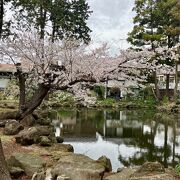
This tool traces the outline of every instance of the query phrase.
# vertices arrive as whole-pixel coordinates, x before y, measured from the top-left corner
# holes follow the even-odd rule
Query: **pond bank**
[[[16,168],[11,167],[11,172],[22,173],[26,175],[26,179],[30,179],[34,175],[34,179],[35,180],[41,176],[43,180],[45,173],[48,177],[52,169],[56,169],[52,172],[53,176],[59,176],[60,180],[61,178],[68,179],[77,180],[73,178],[77,173],[77,166],[80,170],[78,180],[82,177],[82,180],[85,180],[92,176],[95,180],[104,179],[108,180],[113,179],[123,179],[123,176],[126,179],[138,179],[139,177],[148,178],[158,178],[162,179],[167,176],[170,180],[173,178],[180,178],[175,174],[173,169],[166,169],[163,171],[158,172],[151,169],[145,174],[141,173],[137,175],[137,171],[140,167],[136,168],[132,166],[134,168],[122,168],[118,169],[118,173],[113,173],[108,158],[102,158],[98,160],[99,156],[93,160],[82,154],[73,153],[74,148],[70,145],[54,143],[45,142],[45,144],[40,143],[38,137],[40,132],[43,137],[41,140],[45,140],[49,139],[51,129],[47,128],[48,121],[50,123],[47,119],[47,112],[42,112],[43,118],[38,120],[38,127],[37,124],[30,128],[28,127],[24,127],[25,129],[20,131],[19,135],[11,135],[11,136],[2,134],[5,129],[1,128],[1,136],[7,159],[11,158],[11,164],[13,158],[13,165],[16,164]],[[84,128],[82,122],[88,123],[90,120],[98,126],[92,118],[93,117],[98,120],[100,126],[103,121],[100,118],[101,116],[97,114],[92,114],[86,108],[86,112],[78,111],[81,114],[85,113],[88,121],[83,120],[80,125]],[[113,117],[122,117],[120,122],[126,122],[128,126],[130,122],[128,118],[124,119],[126,117],[121,112],[118,116],[114,113]],[[152,114],[150,113],[147,119],[148,123],[152,124],[154,130],[157,129],[158,125],[151,122]],[[72,116],[72,113],[68,114],[62,111],[59,113],[67,119]],[[38,160],[37,164],[33,164],[31,160],[31,156]],[[26,146],[21,145],[16,142],[18,138],[20,143],[28,142]],[[110,119],[111,111],[109,112],[105,110],[107,118]],[[40,173],[34,174],[37,170],[34,166],[41,169]],[[137,114],[137,109],[132,117],[134,119]],[[147,134],[138,135],[139,137],[143,135],[148,138]],[[136,122],[140,117],[136,117]],[[116,126],[120,124],[118,124],[111,124]],[[30,162],[24,165],[28,160]],[[145,168],[142,172],[146,172]],[[23,177],[21,175],[19,180]],[[103,110],[102,114],[105,115]],[[21,166],[18,167],[20,162]],[[134,133],[133,136],[137,136]],[[34,138],[31,138],[33,134]],[[83,165],[87,163],[87,166]],[[33,167],[30,166],[32,163]],[[11,109],[10,111],[15,111]],[[133,125],[135,125],[133,120]],[[82,151],[78,153],[83,153]],[[145,121],[142,122],[145,124]],[[91,116],[87,116],[88,114]],[[125,128],[127,129],[127,125]],[[31,170],[29,173],[29,169]]]
[[[86,156],[79,154],[73,153],[71,148],[69,146],[62,144],[55,144],[50,147],[43,147],[35,144],[28,146],[22,146],[16,143],[14,136],[7,136],[2,134],[3,130],[4,129],[0,128],[0,133],[6,158],[11,172],[16,180],[20,180],[24,179],[29,180],[46,180],[44,179],[50,180],[50,176],[57,177],[60,179],[73,180],[109,180],[129,180],[127,179],[135,180],[144,179],[149,180],[153,179],[170,180],[178,180],[180,177],[175,173],[173,169],[166,169],[159,163],[146,163],[139,167],[128,168],[124,168],[118,169],[117,173],[111,171],[111,165],[109,161],[106,157],[100,157],[98,161],[93,160]]]
[[[108,98],[103,100],[98,100],[93,98],[89,98],[88,100],[77,100],[72,99],[64,100],[44,100],[42,104],[38,109],[49,109],[56,108],[54,109],[61,108],[83,108],[81,107],[88,108],[92,108],[97,109],[95,108],[101,109],[105,108],[122,109],[141,109],[139,108],[146,109],[150,109],[155,110],[159,112],[162,112],[170,114],[171,113],[179,113],[180,111],[180,105],[175,103],[170,102],[164,103],[158,103],[152,100],[117,100]],[[18,109],[18,101],[16,100],[0,100],[0,112],[6,109],[10,110],[14,110]]]
[[[121,108],[133,109],[144,108],[148,108],[153,109],[156,105],[155,103],[151,101],[135,100],[117,100],[108,98],[103,100],[96,100],[89,98],[88,100],[64,101],[58,100],[60,101],[47,101],[45,102],[45,106],[57,108],[58,107],[80,107],[97,108],[116,108],[114,109]]]

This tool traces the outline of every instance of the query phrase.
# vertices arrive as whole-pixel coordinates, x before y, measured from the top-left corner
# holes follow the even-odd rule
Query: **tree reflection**
[[[64,125],[61,132],[64,138],[75,138],[77,143],[78,138],[86,138],[85,141],[88,141],[88,137],[91,142],[97,142],[96,136],[96,132],[100,133],[103,137],[105,142],[107,142],[110,144],[119,146],[123,145],[127,147],[127,152],[129,147],[134,151],[127,157],[128,152],[124,153],[119,151],[119,156],[118,158],[121,164],[125,166],[141,165],[147,161],[157,161],[161,163],[166,167],[168,167],[168,165],[175,166],[178,162],[180,158],[178,152],[176,152],[179,147],[178,138],[180,138],[179,131],[180,133],[180,124],[176,117],[166,115],[162,118],[155,118],[155,112],[151,111],[143,110],[137,111],[139,110],[126,110],[122,111],[118,110],[104,110],[86,109],[72,110],[64,109],[58,111],[57,119]],[[60,123],[56,123],[55,125],[60,126]]]
[[[176,134],[176,126],[174,121],[170,126],[173,130],[173,141],[172,146],[169,142],[168,144],[168,139],[169,131],[168,133],[169,126],[168,122],[161,123],[157,121],[154,121],[154,126],[152,122],[150,128],[150,133],[143,133],[137,138],[133,138],[129,141],[124,141],[124,143],[128,146],[133,146],[137,148],[139,148],[139,150],[134,153],[133,156],[127,158],[120,154],[118,158],[121,163],[125,166],[142,165],[144,162],[149,161],[157,161],[161,163],[166,167],[168,167],[168,165],[175,165],[175,154]],[[162,126],[163,124],[163,129],[164,135],[163,139],[161,139],[163,143],[164,142],[163,146],[158,145],[158,143],[155,143],[155,139],[158,131],[158,127]],[[172,162],[171,160],[172,157]]]

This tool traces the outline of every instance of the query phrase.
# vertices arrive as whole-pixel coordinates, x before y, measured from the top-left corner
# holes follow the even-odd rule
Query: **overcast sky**
[[[133,6],[134,4],[134,0],[87,0],[89,4],[90,8],[93,12],[90,17],[88,21],[88,24],[92,31],[92,39],[95,44],[102,42],[109,42],[110,46],[114,49],[121,48],[126,49],[124,48],[130,47],[129,46],[126,40],[120,40],[122,39],[126,39],[127,37],[127,33],[132,30],[133,24],[132,19],[134,15],[132,11]]]

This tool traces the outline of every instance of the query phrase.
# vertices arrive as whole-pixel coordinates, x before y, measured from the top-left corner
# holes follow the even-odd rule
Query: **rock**
[[[42,125],[50,125],[51,123],[51,119],[50,119],[46,117],[47,118],[41,118],[36,120],[37,124]]]
[[[62,137],[58,136],[56,137],[57,143],[63,143],[64,141],[64,139]]]
[[[60,175],[62,176],[58,176],[57,179],[58,180],[71,180],[69,179],[71,178],[64,175]]]
[[[49,111],[47,110],[42,110],[44,111],[40,111],[36,112],[39,114],[35,114],[38,116],[38,119],[43,118],[47,118],[49,115]]]
[[[53,128],[48,126],[34,126],[36,127],[32,127],[19,133],[15,138],[17,143],[20,143],[22,145],[30,145],[36,143],[36,144],[40,142],[40,136],[52,136],[53,132]],[[51,138],[48,139],[52,140]]]
[[[117,173],[122,172],[125,167],[121,167],[123,168],[118,168],[117,171]]]
[[[4,134],[7,135],[14,135],[18,134],[21,130],[25,129],[24,128],[18,121],[14,120],[10,120],[6,122],[4,130]]]
[[[128,168],[120,168],[122,169],[121,172],[113,174],[113,175],[108,176],[103,179],[108,180],[157,180],[155,179],[162,180],[173,180],[177,178],[175,178],[176,176],[174,172],[173,174],[173,171],[167,169],[166,168],[164,172],[164,168],[160,163],[154,162],[148,162],[146,163],[140,167]],[[157,171],[156,169],[157,167]]]
[[[14,110],[5,109],[4,111],[0,111],[0,119],[16,119],[17,112],[18,111]]]
[[[54,134],[54,130],[52,126],[36,126],[36,128],[41,136],[48,136],[52,134],[53,132]]]
[[[104,175],[105,168],[100,164],[95,161],[84,155],[78,154],[73,154],[74,153],[64,156],[61,157],[58,162],[54,167],[51,172],[53,177],[64,175],[68,177],[73,180],[84,180],[89,179],[94,180],[98,180],[102,179],[103,173]]]
[[[48,137],[52,143],[57,143],[56,136],[55,138],[55,133],[51,133]]]
[[[133,175],[133,177],[137,177],[146,175],[151,174],[158,174],[165,173],[165,169],[163,165],[158,162],[147,162],[143,164]]]
[[[34,175],[33,175],[31,180],[44,180],[46,176],[46,172],[45,171],[38,173],[34,173]]]
[[[0,120],[0,127],[5,127],[5,125],[7,121],[8,120]]]
[[[22,145],[31,145],[35,143],[37,143],[38,139],[40,136],[40,135],[36,127],[31,127],[33,128],[30,128],[26,130],[21,131],[15,138],[17,143],[20,143]]]
[[[25,126],[33,126],[35,124],[35,120],[33,116],[31,115],[30,115],[26,117],[22,120],[21,119],[21,124],[23,124]]]
[[[10,166],[9,171],[12,177],[17,178],[18,178],[22,175],[24,174],[24,170],[19,167],[11,167]]]
[[[176,176],[171,175],[173,174],[164,173],[162,174],[157,174],[147,175],[146,177],[146,175],[138,177],[130,177],[130,180],[175,180],[180,178]]]
[[[99,163],[104,166],[106,171],[108,172],[112,171],[112,167],[110,159],[105,156],[101,156],[97,161]]]
[[[74,152],[74,149],[72,145],[68,144],[53,144],[52,148],[51,146],[51,151],[55,151],[68,152]]]
[[[51,143],[50,139],[46,136],[41,136],[40,139],[40,143],[38,143],[42,146],[51,146]]]
[[[130,179],[130,176],[136,171],[134,169],[128,168],[124,168],[120,173],[116,173],[112,175],[106,177],[105,180],[126,180]]]
[[[31,180],[52,180],[52,177],[50,171],[51,173],[51,168],[48,168],[45,172],[44,170],[42,171],[37,173],[33,173],[35,174],[33,175]]]
[[[17,153],[13,155],[7,160],[7,163],[10,168],[11,167],[19,167],[24,170],[25,174],[32,177],[34,173],[39,171],[39,170],[43,169],[43,168],[45,165],[46,164],[44,160],[40,157],[35,155],[24,153]]]

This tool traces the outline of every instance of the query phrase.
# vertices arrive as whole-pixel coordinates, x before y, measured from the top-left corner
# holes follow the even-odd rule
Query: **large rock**
[[[8,120],[0,120],[0,127],[5,127],[5,125],[7,121]]]
[[[24,145],[30,145],[35,143],[39,143],[41,138],[39,137],[43,136],[47,136],[51,137],[48,139],[52,140],[52,137],[54,133],[53,132],[53,128],[48,126],[35,126],[37,127],[32,127],[19,133],[15,138],[16,138],[16,142],[21,144]]]
[[[17,153],[13,155],[7,160],[7,163],[10,168],[11,167],[19,167],[24,170],[25,174],[29,176],[31,176],[36,172],[37,172],[42,169],[44,168],[46,163],[45,162],[41,157],[30,154],[24,153]]]
[[[24,128],[18,121],[14,120],[10,120],[6,122],[4,130],[4,134],[7,135],[14,135],[18,134],[21,130],[25,129]]]
[[[120,172],[112,175],[110,175],[104,178],[104,180],[175,180],[177,176],[178,175],[175,175],[174,171],[172,171],[168,169],[164,169],[164,168],[160,163],[154,162],[156,163],[148,162],[139,167],[129,168],[122,168]],[[178,177],[177,179],[179,179]]]
[[[52,148],[51,146],[51,151],[65,152],[74,152],[74,149],[72,145],[68,144],[53,144]]]
[[[71,153],[73,154],[71,154],[64,156],[61,157],[58,162],[54,167],[51,172],[53,177],[55,178],[56,177],[64,175],[68,177],[73,180],[89,180],[87,179],[96,180],[101,180],[103,175],[105,171],[105,168],[100,164],[86,156],[85,155],[75,154]]]
[[[50,125],[51,123],[51,119],[46,117],[47,118],[41,118],[36,120],[36,123],[40,125]]]
[[[106,171],[108,172],[112,171],[112,167],[110,159],[105,156],[101,156],[97,161],[99,163],[104,166]]]
[[[136,177],[145,175],[154,174],[158,174],[165,173],[165,169],[163,165],[158,162],[147,162],[143,164],[133,175],[133,177]]]
[[[46,136],[42,136],[41,135],[39,144],[42,146],[51,146],[51,140]]]
[[[22,125],[30,127],[33,126],[35,123],[35,118],[31,115],[27,116],[25,118],[21,120],[21,124],[24,124]]]
[[[105,180],[126,180],[130,179],[130,176],[136,171],[134,169],[128,168],[124,168],[120,173],[116,173],[112,175],[106,177]]]
[[[158,162],[147,162],[145,163],[134,173],[130,176],[130,179],[133,180],[142,180],[140,179],[145,180],[143,179],[148,180],[156,180],[154,179],[163,180],[174,180],[176,176],[174,172],[175,171],[168,170],[170,169],[165,169],[163,165],[162,165]]]
[[[12,177],[17,178],[18,178],[22,175],[24,174],[24,170],[19,167],[11,167],[10,166],[9,171]]]
[[[36,127],[31,127],[33,128],[30,128],[26,130],[21,131],[15,138],[17,143],[20,143],[22,145],[30,145],[38,142],[38,140],[40,136],[40,135]]]
[[[158,174],[146,175],[138,177],[130,177],[130,180],[178,180],[179,178],[176,174],[174,177],[174,175],[166,173],[162,173],[164,174]]]
[[[0,111],[0,119],[16,119],[17,112],[18,111],[14,110],[5,109],[4,111]]]

